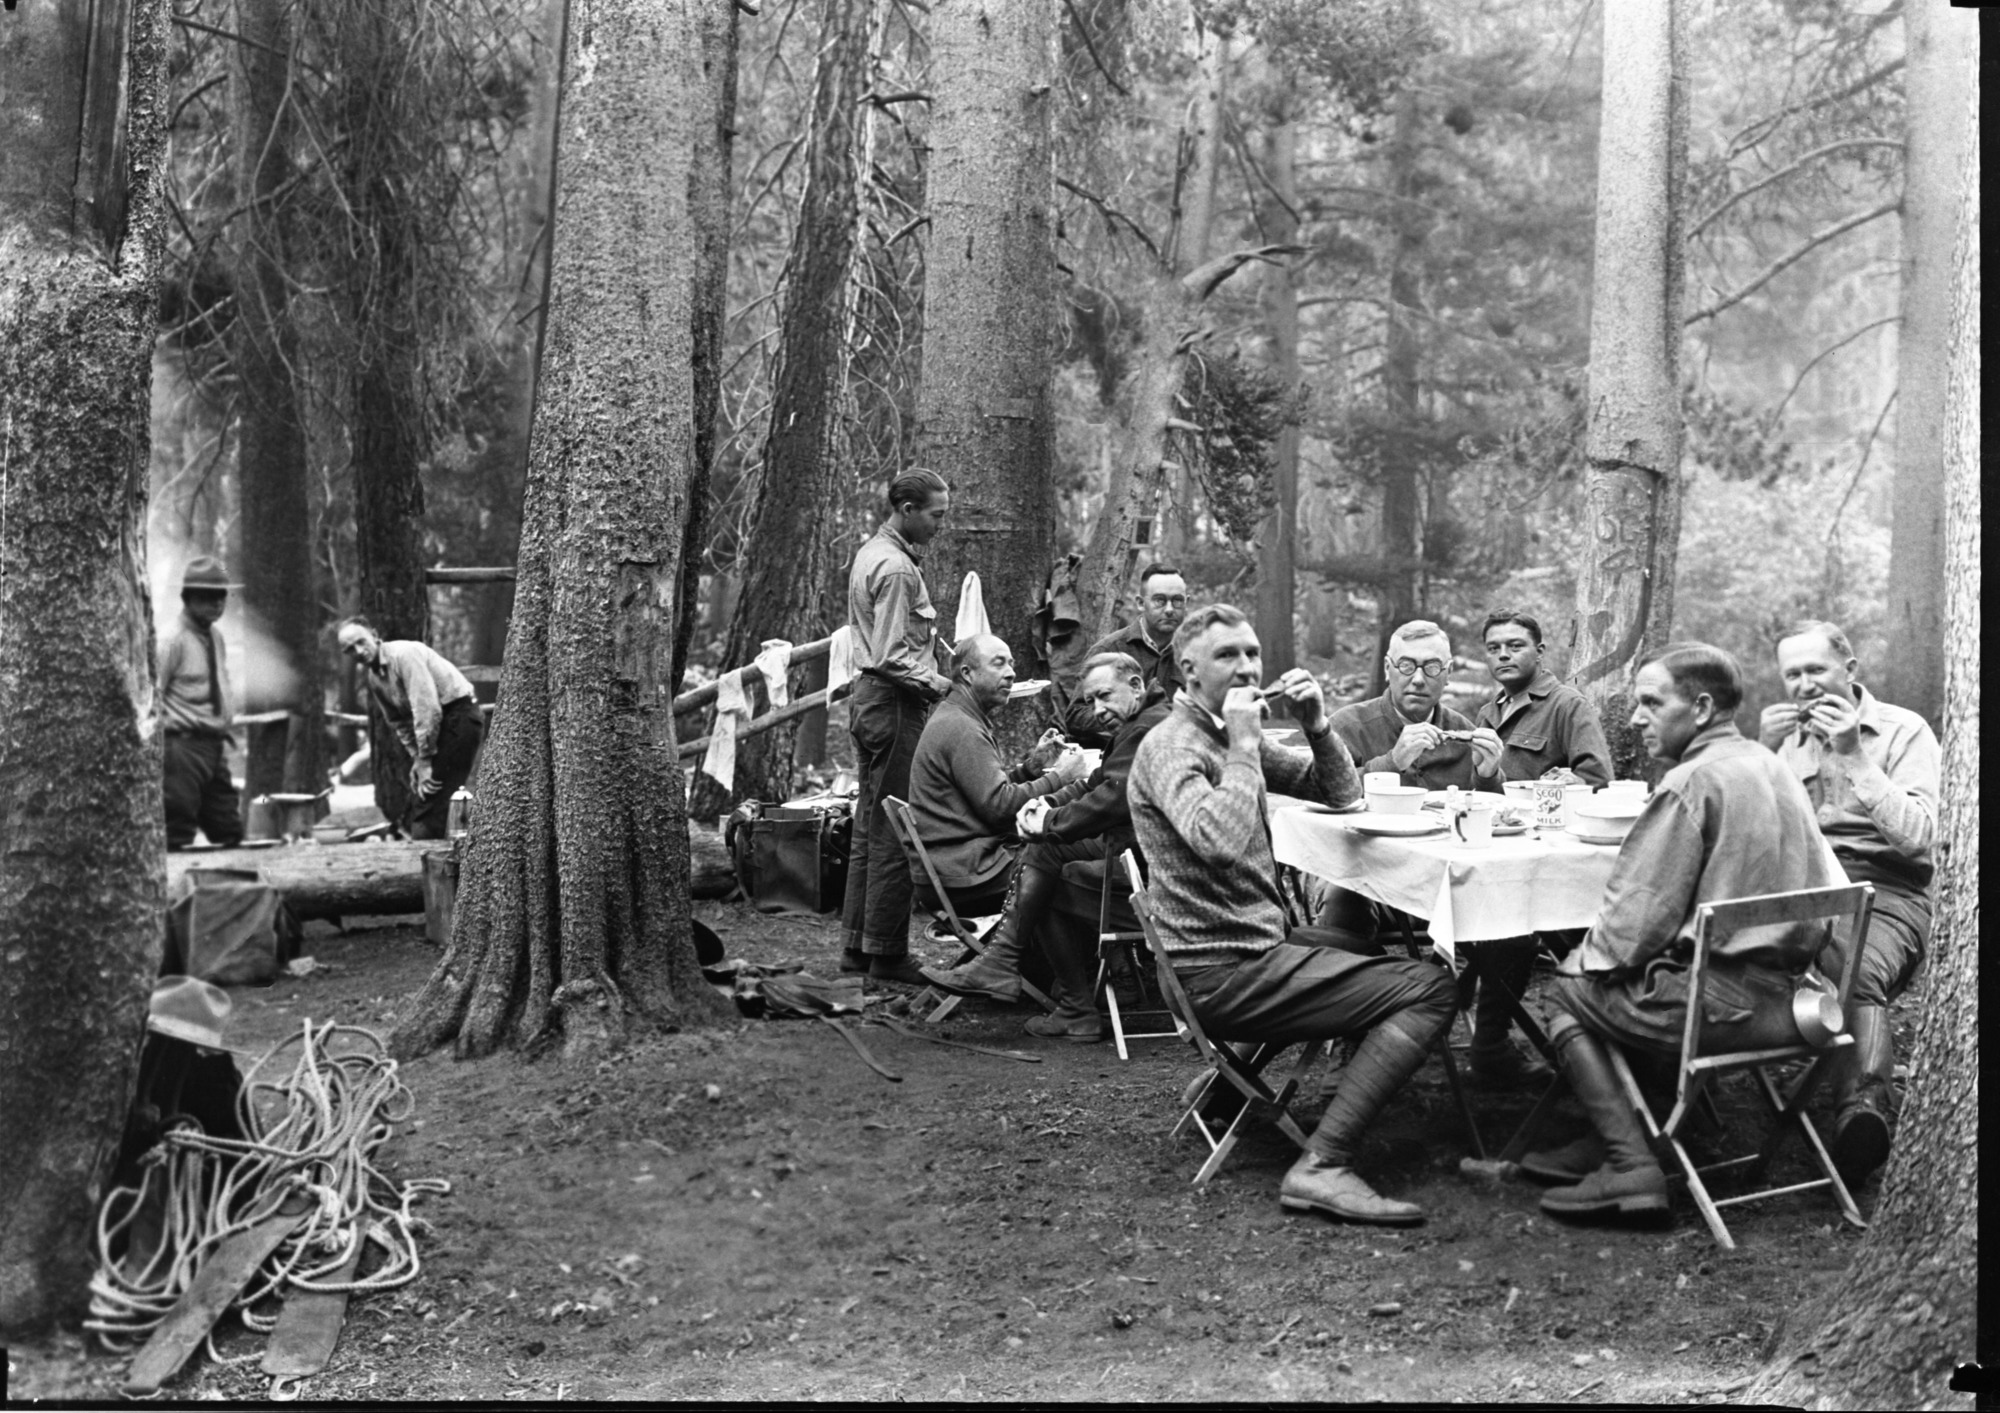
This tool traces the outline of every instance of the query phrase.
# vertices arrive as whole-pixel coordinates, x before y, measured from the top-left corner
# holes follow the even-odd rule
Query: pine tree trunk
[[[698,1024],[722,1015],[722,1004],[701,978],[690,938],[686,814],[671,713],[682,538],[696,453],[692,301],[699,235],[689,199],[696,128],[714,119],[704,95],[695,0],[574,0],[566,32],[550,301],[533,429],[516,599],[500,700],[481,769],[481,802],[464,856],[450,944],[392,1041],[396,1054],[420,1055],[455,1037],[461,1058],[560,1040],[567,1055],[587,1056],[640,1027]]]
[[[1605,10],[1603,119],[1599,153],[1585,488],[1588,522],[1569,645],[1569,679],[1598,705],[1620,777],[1638,777],[1649,768],[1645,751],[1629,725],[1632,683],[1640,660],[1668,639],[1680,515],[1680,424],[1678,375],[1684,269],[1683,212],[1688,123],[1681,0],[1634,0]]]
[[[699,583],[708,537],[708,485],[715,447],[720,402],[722,341],[726,316],[733,144],[738,62],[738,11],[734,0],[693,0],[692,13],[698,44],[701,106],[690,134],[694,147],[690,176],[690,207],[696,233],[692,304],[695,453],[689,488],[689,507],[680,558],[679,615],[676,623],[671,668],[676,687],[685,672],[699,614]]]
[[[1826,1408],[1952,1407],[1971,1403],[1949,1387],[1955,1364],[1976,1359],[1992,1369],[1993,1354],[1979,1322],[1979,1023],[1980,748],[1981,677],[1977,651],[1953,651],[1945,660],[1942,783],[1937,861],[1937,910],[1925,965],[1924,1002],[1909,1060],[1911,1079],[1869,1230],[1849,1270],[1788,1317],[1774,1339],[1774,1355],[1740,1401]],[[1959,86],[1964,141],[1948,325],[1936,332],[1949,349],[1940,455],[1945,472],[1944,627],[1954,645],[1981,642],[1981,351],[1978,97],[1975,85]],[[1969,78],[1977,64],[1976,44],[1953,55]]]
[[[292,713],[289,722],[246,727],[245,807],[259,794],[282,791],[314,793],[323,786],[323,715],[306,444],[292,377],[299,357],[286,273],[290,242],[280,188],[293,174],[286,109],[290,39],[287,12],[260,0],[237,0],[236,23],[245,41],[231,45],[238,187],[255,205],[243,220],[232,357],[238,380],[239,511],[236,560],[243,578],[242,598],[248,625],[243,708],[249,712],[282,707]]]
[[[1416,615],[1416,578],[1420,560],[1418,447],[1421,442],[1420,343],[1414,323],[1421,311],[1417,266],[1430,218],[1418,198],[1417,145],[1418,106],[1415,90],[1406,84],[1398,96],[1389,158],[1394,205],[1394,235],[1389,280],[1383,385],[1389,427],[1383,440],[1381,530],[1383,580],[1377,587],[1377,650],[1371,666],[1371,691],[1380,692],[1385,685],[1384,660],[1392,631]]]
[[[1173,231],[1167,253],[1169,269],[1185,272],[1207,260],[1213,234],[1230,59],[1228,38],[1195,17],[1193,21],[1197,76],[1188,125],[1182,140],[1185,168],[1181,173]],[[1159,540],[1165,561],[1177,563],[1186,555],[1198,514],[1192,469],[1181,465],[1173,474],[1173,491],[1160,516]]]
[[[781,638],[798,645],[825,636],[831,543],[824,527],[834,518],[854,473],[848,443],[848,386],[854,295],[851,276],[859,231],[859,123],[874,21],[874,0],[822,0],[804,191],[793,237],[758,501],[745,553],[743,580],[723,657],[727,668],[741,667],[755,657],[765,640]],[[698,772],[690,793],[690,816],[709,820],[745,797],[779,802],[791,796],[797,724],[786,723],[739,744],[732,791]]]
[[[1274,507],[1263,531],[1257,583],[1256,624],[1267,682],[1296,665],[1294,633],[1298,476],[1301,430],[1295,419],[1281,429],[1274,451]],[[1267,137],[1267,159],[1274,195],[1267,227],[1277,242],[1290,245],[1298,236],[1295,160],[1297,128],[1288,111],[1277,115]],[[1279,263],[1270,268],[1267,279],[1275,370],[1280,382],[1288,391],[1300,387],[1298,292],[1291,266]]]
[[[1882,697],[1921,713],[1936,727],[1941,720],[1945,643],[1943,629],[1944,587],[1936,572],[1945,548],[1943,432],[1952,290],[1951,249],[1960,175],[1967,155],[1962,112],[1976,77],[1963,61],[1968,48],[1977,49],[1979,27],[1976,11],[1929,5],[1906,5],[1906,141],[1901,212],[1902,278],[1895,421],[1895,466],[1885,634],[1897,649],[1883,663]]]
[[[163,213],[157,175],[165,108],[166,4],[159,0],[77,7],[29,6],[0,18],[0,88],[8,103],[8,138],[0,147],[0,542],[0,920],[0,1306],[0,1335],[25,1334],[80,1312],[86,1302],[96,1207],[126,1119],[161,941],[164,832],[151,628],[143,550],[148,474],[149,387]]]
[[[943,0],[933,9],[931,147],[919,457],[951,484],[953,509],[945,534],[932,545],[925,572],[944,636],[950,637],[964,573],[977,570],[992,630],[1011,645],[1021,677],[1035,675],[1029,622],[1050,563],[1053,540],[1053,425],[1049,395],[1055,304],[1052,118],[1056,33],[1054,0]],[[1016,719],[1002,735],[1021,736],[1029,727]]]

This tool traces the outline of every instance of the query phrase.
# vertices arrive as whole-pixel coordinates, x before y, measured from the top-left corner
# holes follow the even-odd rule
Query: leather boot
[[[1416,1204],[1381,1196],[1351,1168],[1330,1162],[1309,1150],[1297,1159],[1281,1182],[1280,1201],[1284,1209],[1320,1211],[1350,1222],[1383,1225],[1414,1225],[1424,1221],[1424,1210]]]
[[[1856,1007],[1852,1019],[1855,1043],[1834,1057],[1833,1096],[1836,1109],[1835,1130],[1828,1150],[1837,1171],[1850,1191],[1857,1190],[1885,1162],[1891,1148],[1891,1120],[1893,1108],[1893,1036],[1887,1010],[1881,1007]]]
[[[985,953],[962,966],[948,969],[923,969],[930,984],[960,995],[975,996],[1010,1003],[1021,999],[1020,971],[1027,925],[1038,925],[1050,912],[1049,904],[1061,880],[1039,869],[1021,868],[1014,877],[998,923],[988,935]]]
[[[1346,1168],[1351,1164],[1363,1130],[1423,1063],[1436,1031],[1449,1016],[1448,1007],[1440,1005],[1435,1023],[1429,1023],[1429,1011],[1408,1018],[1400,1012],[1372,1028],[1340,1075],[1337,1088],[1310,1140],[1312,1150],[1330,1167]],[[1414,1023],[1430,1032],[1421,1039],[1403,1027]]]
[[[1575,1185],[1550,1188],[1539,1203],[1545,1212],[1565,1216],[1660,1212],[1668,1207],[1666,1175],[1652,1155],[1642,1126],[1631,1108],[1602,1041],[1575,1023],[1558,1027],[1557,1044],[1564,1076],[1604,1143],[1607,1160]]]
[[[1476,952],[1480,977],[1473,1008],[1473,1033],[1468,1059],[1468,1074],[1474,1084],[1485,1089],[1521,1089],[1553,1078],[1553,1073],[1542,1060],[1525,1055],[1509,1040],[1511,1000],[1524,996],[1531,978],[1536,948],[1532,938],[1480,944]]]
[[[1554,1184],[1573,1184],[1582,1180],[1604,1164],[1607,1156],[1603,1141],[1594,1130],[1558,1148],[1528,1152],[1519,1161],[1520,1172],[1532,1178]]]

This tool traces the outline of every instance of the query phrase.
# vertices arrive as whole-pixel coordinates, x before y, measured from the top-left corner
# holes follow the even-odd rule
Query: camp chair
[[[905,800],[886,795],[882,801],[883,809],[907,858],[921,867],[938,902],[937,908],[927,910],[948,928],[962,945],[963,950],[953,967],[962,966],[985,953],[984,936],[991,926],[974,929],[959,917],[917,831],[911,806]],[[1050,1013],[1055,1011],[1056,1005],[1044,992],[1022,977],[1021,990]]]
[[[1179,1034],[1196,1048],[1211,1069],[1190,1092],[1190,1103],[1168,1135],[1176,1138],[1192,1124],[1208,1145],[1209,1154],[1192,1180],[1196,1186],[1204,1186],[1232,1150],[1247,1116],[1259,1105],[1270,1105],[1276,1126],[1303,1151],[1308,1137],[1286,1109],[1301,1081],[1296,1072],[1274,1091],[1261,1072],[1285,1045],[1262,1042],[1242,1048],[1212,1041],[1206,1036],[1173,969],[1170,957],[1158,934],[1156,920],[1133,852],[1122,853],[1120,866],[1131,884],[1131,902],[1155,965],[1161,993]],[[1240,1092],[1243,1101],[1219,1135],[1202,1111],[1218,1077]],[[1319,1047],[1309,1044],[1299,1070],[1303,1071]]]
[[[1873,886],[1857,884],[1757,896],[1702,905],[1697,911],[1694,948],[1688,975],[1687,1012],[1682,1047],[1676,1062],[1676,1099],[1665,1121],[1656,1120],[1643,1095],[1623,1048],[1615,1043],[1606,1046],[1620,1082],[1655,1147],[1669,1150],[1717,1243],[1726,1250],[1736,1246],[1721,1215],[1720,1208],[1823,1187],[1831,1189],[1845,1219],[1857,1228],[1867,1226],[1805,1109],[1824,1071],[1823,1059],[1855,1042],[1844,1030],[1819,1047],[1808,1043],[1761,1050],[1703,1054],[1702,1041],[1704,998],[1712,945],[1746,927],[1845,920],[1846,964],[1838,993],[1843,1017],[1847,1012],[1872,914]],[[1759,1091],[1773,1112],[1765,1139],[1755,1152],[1697,1167],[1682,1141],[1682,1131],[1715,1076],[1748,1068],[1755,1075]],[[1752,1181],[1761,1181],[1779,1142],[1796,1129],[1824,1176],[1809,1181],[1712,1198],[1703,1175],[1740,1167]],[[1784,1088],[1771,1076],[1772,1066],[1804,1061],[1804,1069]]]
[[[1156,1038],[1180,1038],[1181,1032],[1175,1028],[1134,1031],[1126,1030],[1126,1020],[1146,1017],[1171,1022],[1173,1018],[1163,999],[1160,1006],[1124,1012],[1113,984],[1112,965],[1120,957],[1143,995],[1147,989],[1144,933],[1129,926],[1134,922],[1127,890],[1116,883],[1105,859],[1078,859],[1063,865],[1062,877],[1090,907],[1086,920],[1096,924],[1096,949],[1099,962],[1092,995],[1109,1015],[1116,1052],[1121,1060],[1129,1060],[1128,1041]],[[1072,916],[1086,917],[1084,913],[1068,908]]]

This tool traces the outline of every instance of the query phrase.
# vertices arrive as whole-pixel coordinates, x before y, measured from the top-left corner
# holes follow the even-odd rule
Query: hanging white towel
[[[789,699],[788,672],[793,646],[786,640],[766,640],[753,662],[763,675],[770,706],[775,709],[788,705]]]
[[[832,636],[830,645],[827,688],[830,694],[838,690],[856,676],[854,661],[855,633],[852,625],[842,625]]]
[[[702,768],[726,790],[733,789],[737,729],[748,716],[748,700],[744,689],[742,669],[734,669],[719,679],[714,719]]]
[[[954,642],[962,643],[972,636],[991,633],[989,621],[983,601],[983,590],[977,571],[968,571],[963,581],[957,607]]]

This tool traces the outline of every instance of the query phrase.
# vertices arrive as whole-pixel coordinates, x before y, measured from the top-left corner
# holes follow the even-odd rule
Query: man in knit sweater
[[[1239,609],[1216,604],[1191,615],[1176,633],[1173,650],[1185,684],[1166,719],[1148,733],[1135,757],[1128,792],[1136,835],[1150,871],[1149,888],[1161,935],[1199,1022],[1214,1040],[1251,1042],[1314,1042],[1367,1032],[1304,1153],[1282,1179],[1280,1199],[1288,1210],[1318,1210],[1350,1221],[1402,1225],[1422,1221],[1421,1207],[1381,1196],[1351,1167],[1362,1131],[1420,1064],[1452,1012],[1454,989],[1439,969],[1421,962],[1344,950],[1354,939],[1320,929],[1287,927],[1266,818],[1266,787],[1339,807],[1358,799],[1362,787],[1351,757],[1330,726],[1319,684],[1301,668],[1285,673],[1270,689],[1290,699],[1311,749],[1272,746],[1262,736],[1261,649],[1255,632]]]

